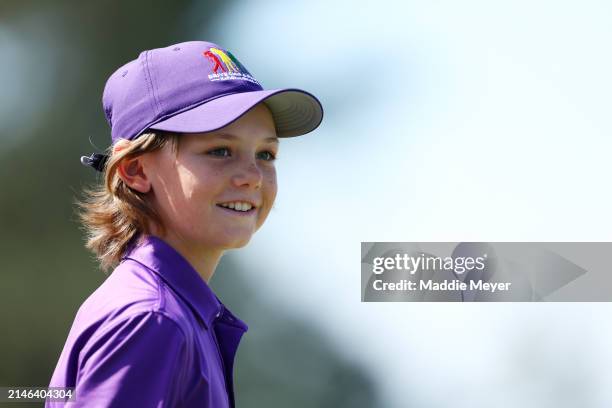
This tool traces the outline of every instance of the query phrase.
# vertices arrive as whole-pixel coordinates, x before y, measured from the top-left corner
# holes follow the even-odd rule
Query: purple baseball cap
[[[231,52],[213,43],[201,41],[189,41],[162,48],[143,51],[136,60],[131,61],[116,70],[106,82],[102,99],[105,116],[111,128],[112,145],[121,139],[133,140],[149,129],[181,133],[197,133],[217,130],[236,120],[257,104],[263,102],[272,113],[278,137],[292,137],[306,134],[318,127],[323,117],[322,105],[316,97],[303,90],[291,88],[264,90],[260,84]],[[106,155],[94,153],[89,157],[81,156],[81,162],[102,172]]]

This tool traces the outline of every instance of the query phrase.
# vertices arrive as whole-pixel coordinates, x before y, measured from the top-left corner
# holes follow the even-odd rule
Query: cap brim
[[[316,97],[305,91],[297,89],[277,89],[238,93],[222,96],[180,113],[149,126],[151,129],[182,133],[196,133],[213,131],[226,126],[239,118],[258,103],[264,102],[271,111],[276,127],[277,137],[291,137],[303,135],[310,132],[319,126],[323,117],[322,105]]]

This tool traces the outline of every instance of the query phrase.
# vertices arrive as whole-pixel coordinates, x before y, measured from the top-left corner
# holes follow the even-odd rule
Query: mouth
[[[248,201],[232,201],[234,202],[217,203],[216,206],[228,213],[235,215],[241,215],[246,216],[255,213],[258,207],[252,203]]]

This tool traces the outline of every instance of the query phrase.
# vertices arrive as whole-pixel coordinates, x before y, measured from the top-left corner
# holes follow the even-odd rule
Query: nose
[[[232,178],[232,181],[236,187],[251,187],[255,189],[261,188],[263,176],[261,169],[257,165],[254,161],[248,161],[248,162],[240,164],[237,168]]]

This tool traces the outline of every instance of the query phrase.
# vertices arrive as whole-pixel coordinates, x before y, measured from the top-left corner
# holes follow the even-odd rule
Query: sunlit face
[[[183,134],[179,136],[178,152],[173,151],[171,144],[167,144],[161,149],[150,154],[147,159],[151,165],[145,166],[145,172],[151,183],[151,197],[168,232],[190,248],[218,249],[222,250],[241,247],[247,244],[255,232],[262,226],[270,211],[277,193],[276,174],[274,160],[278,151],[278,141],[272,116],[265,105],[259,104],[233,123],[217,131],[197,134]]]

